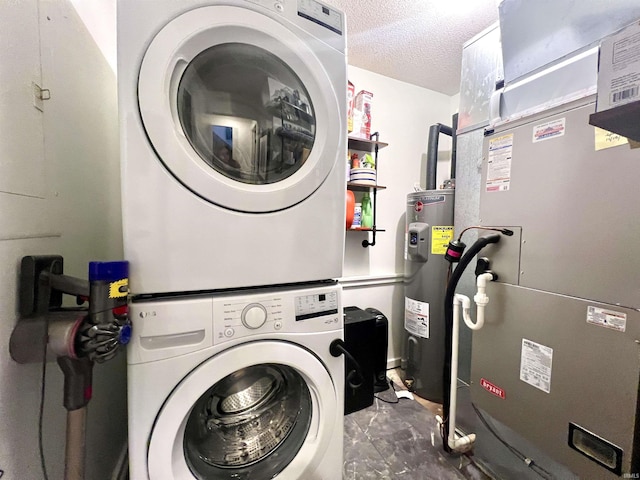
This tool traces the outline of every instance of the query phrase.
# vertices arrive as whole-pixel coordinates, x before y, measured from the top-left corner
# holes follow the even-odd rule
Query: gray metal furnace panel
[[[486,257],[490,259],[490,269],[498,275],[498,281],[517,285],[519,282],[521,245],[522,229],[520,227],[496,225],[496,227],[511,229],[515,233],[511,237],[503,235],[498,243],[487,245],[477,257]],[[494,233],[480,230],[478,236],[488,233]],[[475,269],[475,264],[471,264],[469,270]]]
[[[594,102],[581,106],[556,110],[544,117],[538,116],[518,126],[496,132],[485,138],[480,199],[480,217],[483,225],[521,225],[522,239],[520,285],[526,287],[635,308],[640,307],[640,150],[632,150],[626,145],[595,151],[595,128],[588,123],[588,115],[594,111]],[[510,150],[488,152],[490,144],[496,147],[499,137],[511,144]],[[506,190],[486,191],[499,183],[495,178],[505,177]],[[510,168],[499,173],[496,166],[502,162],[504,168],[508,155]]]
[[[640,16],[640,6],[636,0],[617,0],[613,2],[598,0],[504,0],[499,4],[500,26],[502,36],[505,79],[507,84],[544,66],[593,44],[607,35],[625,26]]]
[[[523,435],[535,445],[584,479],[613,479],[618,477],[567,446],[569,422],[573,422],[623,449],[622,472],[629,473],[634,437],[634,426],[638,412],[638,394],[640,369],[640,315],[637,311],[500,283],[491,283],[488,288],[489,297],[484,328],[474,333],[472,356],[472,398],[475,404],[506,425]],[[552,349],[549,393],[522,380],[522,368],[523,339]],[[587,322],[589,307],[613,310],[626,316],[625,332]],[[481,386],[482,378],[504,391],[504,399]],[[525,369],[524,374],[531,373],[531,369]]]

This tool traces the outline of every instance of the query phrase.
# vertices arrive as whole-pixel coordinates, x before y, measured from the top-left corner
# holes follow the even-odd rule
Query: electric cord
[[[378,395],[374,395],[374,399],[375,398],[385,403],[391,404],[395,404],[399,403],[400,399],[397,395],[396,392],[395,383],[387,378],[387,380],[389,383],[396,397],[396,401],[388,400],[387,400]]]
[[[495,231],[499,232],[507,236],[511,236],[515,233],[512,230],[504,228],[493,227],[475,226],[471,226],[464,229],[463,229],[458,238],[458,242],[460,242],[464,233],[469,230],[473,229],[477,229]]]
[[[538,465],[533,460],[529,458],[502,438],[488,422],[483,414],[475,404],[471,403],[473,409],[481,422],[486,429],[502,444],[513,454],[529,467],[535,473],[546,480],[552,480],[555,478],[549,471]]]
[[[45,457],[44,455],[43,436],[43,419],[44,415],[45,393],[46,382],[47,360],[48,335],[49,323],[48,316],[45,317],[45,335],[43,341],[42,366],[41,388],[38,425],[38,442],[41,467],[44,480],[48,480],[48,476]]]
[[[44,480],[48,480],[48,475],[44,450],[43,431],[46,383],[47,361],[47,354],[49,338],[49,317],[45,314],[45,330],[43,340],[41,386],[39,411],[38,416],[38,445],[41,468]],[[49,298],[40,297],[38,304],[38,311],[49,311]],[[41,285],[50,291],[51,287],[51,281],[48,275],[45,280],[40,276],[40,282],[46,282],[46,285]],[[55,260],[49,267],[49,274],[52,275],[59,261]]]

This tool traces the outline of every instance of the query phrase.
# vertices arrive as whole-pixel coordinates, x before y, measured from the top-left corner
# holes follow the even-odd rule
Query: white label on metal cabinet
[[[593,306],[589,306],[587,310],[587,316],[586,321],[591,324],[615,330],[621,332],[625,332],[626,328],[627,316],[625,313],[609,310]]]
[[[533,128],[532,141],[534,143],[562,136],[564,136],[565,132],[565,125],[566,121],[565,117],[560,119],[556,119],[542,124],[536,125]]]
[[[414,300],[408,297],[405,297],[405,321],[404,325],[406,330],[413,335],[423,338],[429,338],[429,303]]]
[[[603,39],[600,50],[599,60],[597,110],[598,112],[622,105],[630,102],[637,101],[640,94],[640,24],[636,22],[615,34]]]
[[[510,182],[512,154],[513,148],[513,134],[509,134],[489,140],[488,162],[486,184],[486,192],[504,191],[509,190]]]
[[[550,393],[550,386],[552,371],[552,364],[553,350],[554,349],[523,338],[522,343],[520,373],[520,380],[525,382],[547,393]]]

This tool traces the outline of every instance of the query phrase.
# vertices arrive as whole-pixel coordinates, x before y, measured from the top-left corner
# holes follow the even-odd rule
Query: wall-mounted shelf
[[[347,188],[354,191],[368,191],[372,189],[376,189],[379,190],[388,188],[386,186],[376,185],[365,184],[354,182],[347,182]]]
[[[360,227],[356,228],[352,228],[347,231],[352,231],[371,232],[383,232],[387,231],[385,229],[371,228],[365,228]]]
[[[599,112],[594,113],[590,115],[589,120],[590,124],[625,137],[635,141],[640,141],[640,101],[637,101]]]
[[[356,150],[371,152],[375,150],[375,148],[383,148],[388,146],[388,143],[381,142],[377,140],[369,139],[371,140],[363,139],[358,137],[348,136],[348,142],[349,148]],[[372,134],[371,137],[378,136],[380,135],[377,131],[376,133]]]
[[[372,236],[371,242],[368,238],[362,241],[362,247],[374,246],[376,239],[376,233],[386,231],[383,229],[377,228],[376,223],[377,197],[377,191],[386,189],[386,186],[366,184],[348,181],[346,189],[359,192],[372,192],[373,227],[369,228],[355,228],[349,229],[346,231],[359,232],[371,232]],[[378,150],[389,145],[379,141],[379,133],[375,131],[368,140],[357,137],[348,136],[348,149],[369,153],[373,153],[375,165],[376,173],[378,169]]]

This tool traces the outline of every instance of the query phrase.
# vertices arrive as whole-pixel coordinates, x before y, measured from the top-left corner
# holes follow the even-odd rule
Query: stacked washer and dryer
[[[118,0],[118,64],[125,257],[130,263],[131,317],[135,331],[128,352],[129,430],[130,473],[132,480],[243,479],[334,480],[342,476],[344,360],[329,353],[331,342],[343,338],[342,292],[336,280],[342,275],[345,215],[344,160],[346,156],[346,91],[345,20],[342,13],[315,0]]]

